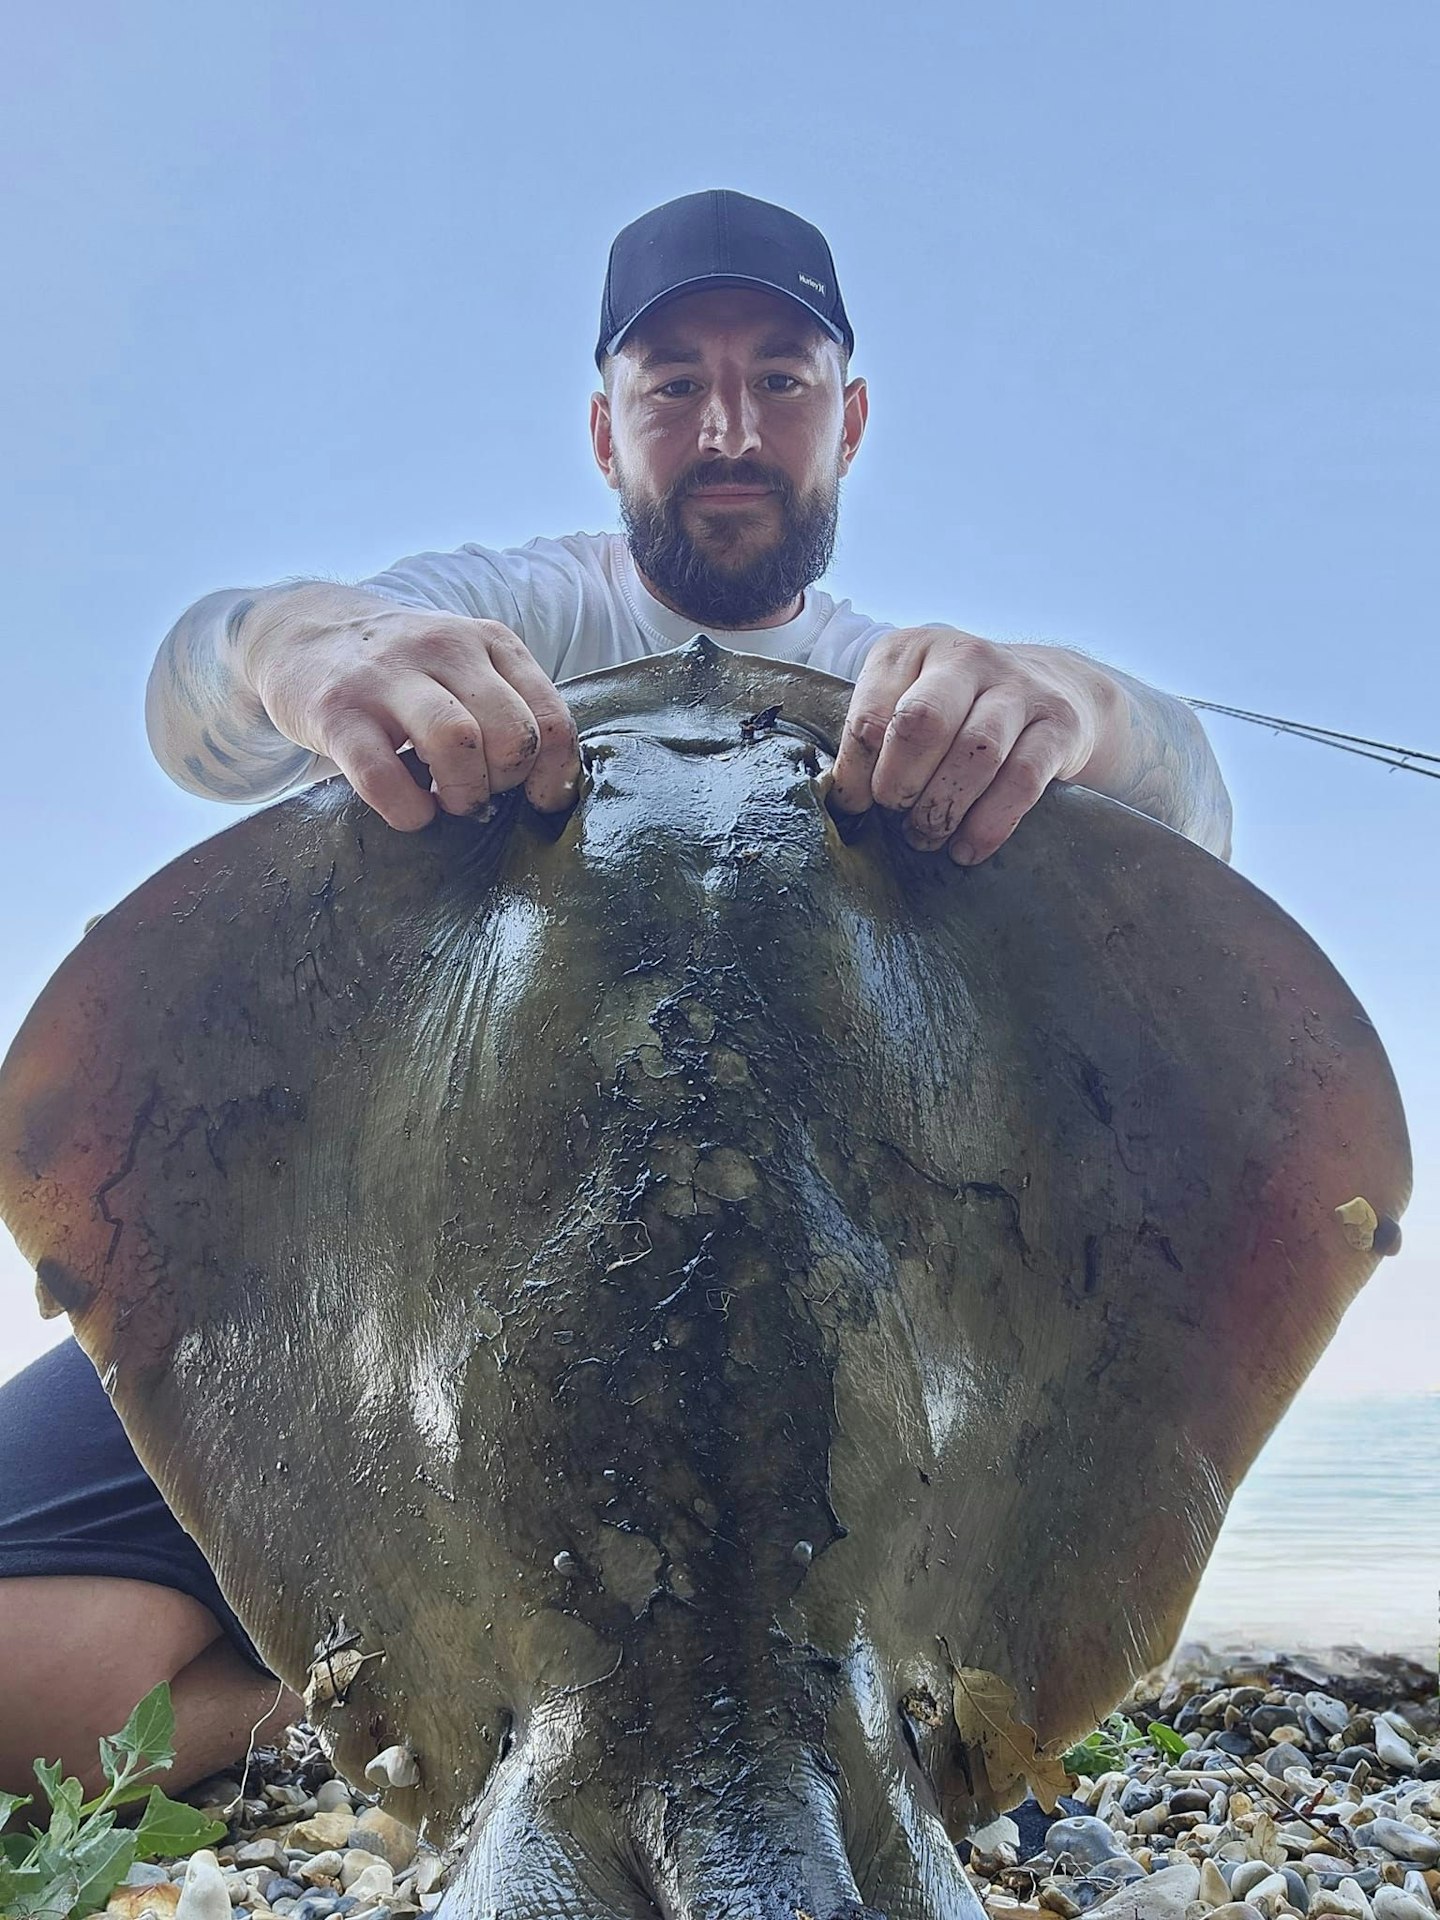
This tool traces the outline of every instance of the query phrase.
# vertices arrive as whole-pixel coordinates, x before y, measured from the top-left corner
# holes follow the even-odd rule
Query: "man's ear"
[[[592,394],[590,406],[590,433],[594,457],[609,486],[614,490],[618,485],[614,462],[611,413],[609,398],[603,391]]]
[[[844,406],[840,470],[842,474],[847,473],[863,438],[868,418],[868,387],[864,378],[858,377],[846,385],[843,396]]]

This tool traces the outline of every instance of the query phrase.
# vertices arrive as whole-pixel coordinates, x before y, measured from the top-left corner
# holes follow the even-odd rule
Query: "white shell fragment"
[[[365,1766],[365,1777],[372,1783],[379,1786],[405,1787],[415,1785],[419,1779],[419,1769],[414,1755],[408,1746],[397,1744],[388,1747],[375,1755]]]
[[[1335,1214],[1350,1245],[1360,1251],[1368,1251],[1373,1247],[1379,1220],[1375,1210],[1363,1196],[1358,1196],[1335,1208]]]
[[[343,1704],[349,1689],[367,1661],[382,1658],[384,1653],[377,1651],[363,1654],[353,1648],[344,1648],[318,1658],[310,1667],[307,1685],[303,1696],[307,1711],[313,1714],[318,1708],[339,1701]]]

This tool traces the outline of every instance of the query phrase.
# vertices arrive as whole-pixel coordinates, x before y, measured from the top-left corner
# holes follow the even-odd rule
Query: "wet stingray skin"
[[[0,1201],[18,1240],[102,1375],[140,1455],[274,1669],[298,1686],[337,1616],[376,1658],[318,1719],[348,1772],[395,1741],[415,1750],[422,1779],[388,1803],[444,1840],[475,1834],[447,1915],[683,1916],[938,1919],[976,1911],[946,1842],[991,1801],[983,1759],[955,1734],[948,1661],[1000,1675],[1042,1743],[1083,1733],[1174,1640],[1232,1491],[1374,1265],[1333,1214],[1356,1194],[1398,1217],[1410,1180],[1402,1114],[1377,1036],[1329,962],[1273,903],[1193,844],[1085,790],[1053,790],[994,859],[971,871],[911,850],[877,814],[842,838],[823,798],[849,685],[700,643],[567,685],[590,776],[577,810],[558,827],[510,796],[487,825],[443,817],[418,837],[394,834],[337,781],[278,804],[178,859],[103,918],[45,989],[0,1079]]]

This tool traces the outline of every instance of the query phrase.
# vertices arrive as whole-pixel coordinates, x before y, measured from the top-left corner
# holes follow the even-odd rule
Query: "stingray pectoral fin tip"
[[[1349,1244],[1358,1251],[1374,1251],[1382,1255],[1390,1255],[1399,1251],[1402,1239],[1400,1226],[1392,1217],[1379,1215],[1368,1200],[1359,1195],[1333,1209]]]
[[[49,1257],[40,1259],[36,1268],[35,1295],[39,1312],[44,1319],[52,1319],[65,1312],[80,1313],[91,1304],[92,1289],[58,1260]]]

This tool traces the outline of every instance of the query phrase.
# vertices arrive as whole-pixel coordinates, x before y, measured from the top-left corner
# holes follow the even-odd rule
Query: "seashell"
[[[1347,1241],[1355,1250],[1368,1251],[1373,1247],[1380,1218],[1364,1196],[1358,1196],[1334,1209],[1335,1216],[1339,1221]]]
[[[383,1749],[367,1762],[364,1769],[367,1780],[378,1786],[408,1787],[418,1783],[419,1770],[414,1753],[406,1744],[396,1744]]]

